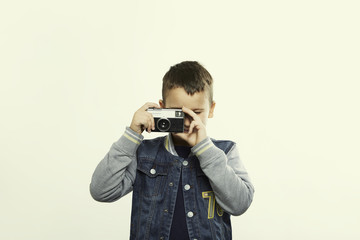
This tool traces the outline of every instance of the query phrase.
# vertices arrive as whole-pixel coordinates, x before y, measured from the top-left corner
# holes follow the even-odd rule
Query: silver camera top
[[[154,118],[184,118],[184,112],[181,110],[183,109],[173,108],[151,108],[147,109],[147,111],[152,114]]]

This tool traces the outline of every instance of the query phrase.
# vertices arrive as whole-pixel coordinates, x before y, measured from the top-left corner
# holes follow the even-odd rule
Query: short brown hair
[[[175,88],[182,87],[188,94],[192,95],[198,92],[205,91],[209,98],[209,104],[212,104],[213,100],[213,80],[210,74],[202,65],[195,61],[185,61],[175,65],[170,68],[163,78],[162,95],[163,100],[165,103],[165,98],[168,91]]]

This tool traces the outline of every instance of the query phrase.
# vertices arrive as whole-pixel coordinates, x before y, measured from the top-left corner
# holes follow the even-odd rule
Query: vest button
[[[191,211],[190,210],[187,214],[188,217],[191,218],[194,216],[194,213]]]
[[[173,186],[173,182],[170,182],[169,185],[171,188]]]
[[[183,163],[183,166],[187,166],[188,165],[188,161],[184,160],[186,161],[183,161],[182,165]]]
[[[152,175],[156,174],[156,170],[155,169],[151,169],[150,172]]]
[[[184,188],[186,191],[190,189],[190,185],[188,184],[187,183],[184,187]]]

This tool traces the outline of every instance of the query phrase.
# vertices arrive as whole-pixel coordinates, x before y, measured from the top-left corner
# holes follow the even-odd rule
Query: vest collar
[[[166,150],[172,154],[173,155],[178,156],[177,151],[176,153],[175,146],[173,140],[172,134],[170,132],[166,137],[164,143]],[[193,155],[192,151],[191,153],[190,151],[189,157]]]

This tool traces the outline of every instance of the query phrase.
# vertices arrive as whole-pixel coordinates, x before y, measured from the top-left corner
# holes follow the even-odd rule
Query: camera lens
[[[157,126],[159,130],[165,132],[165,131],[169,130],[169,129],[171,125],[169,120],[165,118],[162,118],[157,121]]]

